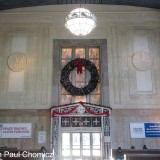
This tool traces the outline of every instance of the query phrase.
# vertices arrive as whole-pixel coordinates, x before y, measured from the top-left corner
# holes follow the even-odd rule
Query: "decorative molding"
[[[26,68],[28,64],[28,60],[25,54],[20,52],[16,52],[16,53],[11,54],[8,59],[8,65],[9,69],[15,72],[19,72],[25,69],[26,69]]]
[[[0,37],[5,45],[2,45],[1,50],[2,50],[1,57],[4,60],[1,64],[1,86],[0,97],[1,109],[25,109],[23,108],[32,109],[48,109],[51,105],[51,90],[52,82],[51,84],[52,78],[52,63],[51,59],[52,55],[49,45],[49,29],[48,25],[44,26],[40,24],[39,26],[35,25],[29,25],[23,26],[21,23],[20,25],[14,26],[7,25],[3,29],[2,25],[0,28],[2,36]],[[9,74],[11,72],[7,63],[11,54],[13,57],[16,52],[20,52],[25,53],[28,63],[26,70],[24,72],[24,88],[23,92],[8,92],[8,86]],[[18,49],[18,47],[22,47],[17,45],[17,51],[15,50],[12,51],[12,36],[22,36],[26,37],[26,52]],[[15,72],[15,74],[19,74],[19,72]]]
[[[0,117],[5,117],[9,116],[10,117],[17,117],[18,114],[18,117],[30,116],[33,117],[38,116],[42,116],[49,117],[50,113],[50,110],[48,109],[18,109],[14,110],[16,109],[10,110],[4,109],[0,109]]]
[[[62,131],[68,131],[71,129],[72,131],[74,126],[74,130],[88,131],[90,131],[88,132],[97,130],[102,132],[105,137],[109,138],[110,136],[110,124],[111,126],[110,118],[109,116],[103,115],[100,116],[96,115],[92,116],[92,114],[88,112],[87,113],[87,108],[84,114],[79,114],[76,109],[74,113],[70,112],[73,108],[75,106],[81,107],[82,102],[78,102],[80,103],[67,104],[58,106],[51,107],[51,114],[55,111],[57,111],[62,114],[54,116],[54,118],[52,114],[51,120],[52,132],[51,130],[52,140],[52,148],[54,148],[56,158],[59,159],[60,155],[60,147],[61,147],[59,142],[61,141],[61,135]],[[100,114],[107,111],[109,111],[112,109],[109,107],[107,107],[94,104],[84,103],[86,107],[90,109],[92,111],[97,114]],[[109,158],[110,148],[108,148],[108,150],[107,151],[105,147],[103,151],[105,155],[105,157]],[[68,111],[69,114],[64,116],[62,115]],[[110,147],[111,143],[109,141],[108,144]],[[103,146],[105,143],[104,141],[104,143]]]
[[[1,12],[0,15],[1,23],[11,23],[9,22],[16,23],[37,23],[41,22],[46,23],[52,23],[52,25],[58,27],[63,26],[64,28],[63,20],[66,15],[73,9],[73,5],[61,5],[57,6],[46,6],[40,7],[18,8],[13,10],[9,10]],[[106,23],[111,23],[119,22],[132,22],[134,25],[138,23],[144,23],[148,22],[153,25],[154,24],[158,24],[159,16],[159,11],[154,9],[143,8],[135,7],[131,7],[127,6],[127,8],[123,6],[115,7],[117,6],[105,5],[106,6],[100,5],[96,5],[96,8],[91,5],[86,6],[91,10],[97,15],[97,19],[99,20],[99,25],[102,26],[106,25]],[[105,24],[104,21],[106,22]]]
[[[78,114],[84,114],[86,110],[81,104],[80,106],[78,106],[77,110],[76,110]]]
[[[153,63],[153,59],[151,57],[147,52],[143,51],[141,51],[134,53],[134,55],[132,57],[132,61],[133,65],[136,69],[140,71],[144,71],[148,70],[152,67]]]
[[[158,108],[160,100],[159,88],[157,87],[159,84],[159,74],[157,74],[159,70],[159,60],[158,49],[159,35],[156,33],[160,33],[158,28],[152,29],[147,27],[141,28],[137,28],[134,26],[122,27],[116,26],[118,27],[110,27],[108,30],[109,35],[108,43],[109,49],[108,47],[109,67],[110,101],[110,106],[114,108],[151,108]],[[152,85],[153,89],[150,91],[138,91],[136,83],[136,74],[137,70],[133,64],[133,53],[137,53],[137,51],[144,51],[150,54],[146,55],[149,56],[148,60],[151,65],[145,64],[145,66],[148,66],[147,71],[141,71],[144,72],[150,71],[151,75]],[[148,39],[146,47],[147,49],[144,48],[144,45],[137,42],[137,50],[134,50],[133,38],[135,34],[144,36]],[[137,72],[141,72],[140,70]]]
[[[15,12],[17,11],[11,12],[4,12],[6,11],[2,12],[1,11],[0,15],[43,15],[44,17],[44,14],[50,15],[61,14],[59,15],[68,14],[69,11],[31,11],[25,12],[21,11],[21,12],[19,11]],[[148,14],[159,13],[158,11],[154,10],[147,10],[149,11],[143,10],[127,10],[117,11],[111,10],[113,11],[94,11],[94,13],[99,14],[139,14],[146,13]]]
[[[80,116],[67,116],[65,117],[61,117],[61,127],[101,127],[101,118],[100,116],[96,117],[94,116],[95,117],[91,116],[82,116],[84,117]]]

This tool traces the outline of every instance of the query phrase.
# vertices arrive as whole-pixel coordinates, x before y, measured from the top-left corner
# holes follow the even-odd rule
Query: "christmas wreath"
[[[60,81],[63,86],[67,92],[68,91],[71,95],[77,96],[81,96],[86,95],[90,93],[96,88],[98,81],[99,78],[98,71],[95,65],[90,61],[85,59],[79,58],[72,60],[66,64],[61,73],[61,79]],[[78,88],[73,85],[69,79],[69,76],[71,72],[72,71],[77,67],[77,73],[82,73],[82,67],[85,67],[90,73],[91,79],[90,77],[89,83],[85,86],[81,88]]]

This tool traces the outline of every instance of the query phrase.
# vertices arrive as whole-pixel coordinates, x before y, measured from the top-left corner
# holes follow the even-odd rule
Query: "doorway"
[[[62,159],[65,160],[100,160],[102,156],[101,137],[101,132],[62,132],[62,138],[61,151]]]
[[[100,160],[109,159],[111,143],[110,142],[110,119],[109,112],[110,108],[108,107],[95,105],[93,104],[78,102],[79,103],[70,104],[62,106],[52,108],[51,113],[52,111],[52,147],[54,150],[55,160]],[[83,115],[78,111],[84,106]]]

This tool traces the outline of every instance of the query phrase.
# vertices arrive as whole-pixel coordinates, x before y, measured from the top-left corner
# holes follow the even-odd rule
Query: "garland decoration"
[[[102,115],[109,116],[110,115],[109,111],[105,111],[101,113],[97,113],[93,111],[82,102],[79,102],[80,105],[82,105],[82,107],[84,107],[88,113],[89,113],[96,116],[104,116]],[[52,113],[52,118],[53,118],[57,115],[62,116],[70,114],[74,112],[79,106],[79,105],[74,105],[76,106],[72,106],[74,107],[70,110],[66,112],[62,112],[64,113],[53,110]]]
[[[95,65],[95,64],[88,60],[80,58],[78,58],[73,60],[72,60],[69,62],[67,64],[63,69],[61,73],[61,79],[60,81],[62,85],[65,89],[67,91],[72,95],[77,96],[81,96],[86,95],[90,93],[96,88],[99,78],[98,71]],[[81,88],[75,87],[71,82],[69,79],[69,76],[72,71],[76,68],[77,68],[77,73],[82,74],[82,67],[85,67],[90,73],[91,79],[90,77],[89,83],[85,86]]]

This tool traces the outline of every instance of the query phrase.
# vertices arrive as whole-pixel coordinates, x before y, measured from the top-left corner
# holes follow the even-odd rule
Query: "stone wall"
[[[50,148],[51,144],[51,140],[50,136],[51,126],[51,117],[50,110],[44,110],[38,109],[40,110],[28,109],[30,110],[24,109],[26,110],[0,110],[0,123],[31,123],[32,125],[32,129],[31,130],[32,132],[31,137],[33,138],[7,138],[1,139],[0,143],[0,147],[16,148],[19,150],[33,150],[37,149],[38,150],[43,146],[44,146],[48,149]],[[38,132],[41,131],[45,131],[46,133],[46,143],[40,144],[38,142]]]
[[[3,115],[0,121],[1,123],[10,122],[32,122],[34,127],[37,122],[42,118],[40,114],[32,117],[32,111],[42,109],[48,110],[52,105],[58,105],[58,97],[53,102],[52,97],[57,97],[58,90],[54,90],[59,84],[58,79],[59,75],[53,68],[59,56],[54,49],[53,42],[56,39],[107,39],[107,52],[108,62],[108,75],[109,83],[109,94],[103,94],[102,105],[108,105],[113,108],[112,117],[112,144],[114,148],[121,146],[128,149],[132,144],[140,148],[144,141],[153,148],[158,148],[159,139],[151,139],[143,140],[131,139],[129,135],[129,122],[159,122],[158,114],[160,105],[160,79],[159,70],[160,66],[159,62],[160,58],[160,12],[156,10],[144,8],[122,6],[100,5],[85,5],[85,7],[92,11],[97,18],[97,26],[87,37],[77,37],[71,34],[64,26],[64,18],[71,10],[78,6],[70,5],[35,7],[9,10],[0,12],[0,102],[0,114]],[[49,113],[47,113],[42,123],[41,127],[49,133],[51,128],[45,126],[50,123]],[[4,140],[0,142],[0,146],[8,145],[12,146],[17,142],[14,140]],[[34,136],[28,143],[31,148],[39,148]],[[23,117],[25,114],[15,110],[14,112],[15,116],[8,115],[12,109],[20,109],[23,113],[28,108],[30,113]],[[19,148],[22,146],[23,140],[18,140],[17,147]],[[12,71],[16,68],[25,68],[19,71]],[[47,137],[47,147],[49,147],[49,141],[50,137]],[[123,129],[119,134],[117,128]],[[34,135],[37,136],[37,128]],[[105,101],[106,97],[110,100]]]
[[[135,146],[136,149],[143,149],[143,145],[145,145],[149,148],[147,149],[159,149],[160,145],[160,139],[158,138],[131,138],[130,127],[130,123],[135,123],[154,122],[159,122],[160,120],[159,116],[160,112],[160,109],[116,109],[112,111],[112,134],[111,132],[112,138],[112,148],[116,149],[119,147],[120,147],[124,149],[131,149],[131,146]]]

